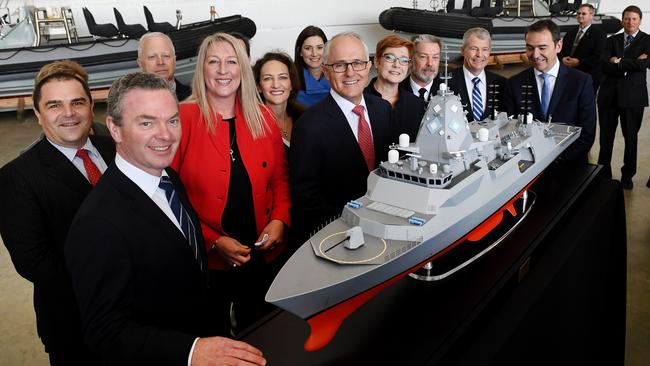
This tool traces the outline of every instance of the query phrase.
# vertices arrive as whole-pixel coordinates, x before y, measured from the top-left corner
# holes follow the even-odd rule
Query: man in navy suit
[[[190,87],[185,85],[175,78],[176,58],[174,46],[172,41],[166,34],[159,32],[148,32],[140,38],[138,48],[138,57],[137,62],[142,71],[153,73],[158,75],[168,81],[170,87],[176,94],[178,101],[182,101],[191,95],[192,91]]]
[[[43,135],[18,157],[0,169],[0,233],[18,273],[34,285],[34,305],[38,332],[52,365],[86,365],[94,363],[94,358],[83,343],[79,311],[63,256],[64,243],[75,213],[102,173],[113,159],[115,152],[113,141],[106,136],[89,136],[93,117],[93,101],[87,82],[87,72],[78,64],[71,61],[59,61],[43,66],[36,77],[33,93],[34,111],[43,130]]]
[[[587,155],[594,141],[595,134],[596,109],[591,76],[581,71],[564,66],[557,57],[562,48],[562,41],[559,28],[552,20],[541,20],[528,27],[525,37],[526,43],[526,54],[533,66],[510,78],[507,83],[505,105],[509,115],[515,115],[530,112],[536,120],[571,124],[582,128],[580,136],[576,141],[563,152],[559,159],[572,162],[587,162]],[[524,111],[526,97],[522,94],[523,86],[529,86],[532,94],[527,97],[532,106],[531,110]]]
[[[611,159],[614,141],[619,118],[625,143],[621,182],[625,189],[633,189],[632,177],[636,174],[637,147],[638,133],[641,126],[644,110],[648,103],[648,94],[646,82],[646,70],[650,65],[650,37],[639,29],[642,17],[642,11],[637,6],[629,6],[623,10],[623,22],[624,32],[608,38],[601,60],[601,66],[604,77],[598,97],[598,104],[600,135],[600,148],[598,163],[604,165],[607,173],[611,176]]]
[[[207,298],[207,263],[199,221],[187,198],[183,185],[174,170],[168,169],[179,143],[181,128],[177,101],[166,81],[155,75],[147,73],[135,73],[124,76],[113,83],[107,98],[107,125],[116,145],[115,163],[109,166],[101,180],[81,206],[71,226],[65,246],[65,257],[81,312],[85,341],[101,358],[88,364],[100,365],[187,365],[238,364],[246,362],[256,365],[266,364],[260,351],[245,343],[215,336],[220,330],[217,318]]]
[[[463,57],[463,67],[452,71],[449,83],[452,91],[459,94],[467,117],[468,121],[483,120],[490,117],[495,109],[499,111],[505,111],[503,100],[505,91],[506,79],[501,76],[485,70],[491,51],[491,36],[485,28],[471,28],[465,32],[461,49]]]
[[[290,181],[294,237],[301,243],[309,232],[328,219],[339,215],[346,202],[363,196],[366,191],[368,173],[375,169],[380,161],[387,159],[388,148],[395,130],[391,116],[391,108],[388,102],[376,96],[362,93],[368,81],[370,65],[368,50],[358,34],[351,32],[344,32],[334,37],[326,44],[323,57],[325,74],[331,86],[330,94],[324,100],[307,110],[294,125],[290,153]]]
[[[591,24],[595,13],[595,8],[590,4],[586,3],[581,5],[577,11],[576,16],[579,26],[568,31],[563,38],[563,44],[561,54],[562,58],[562,62],[565,66],[585,72],[592,76],[594,95],[600,84],[600,60],[607,36],[599,26]]]
[[[425,106],[432,96],[436,94],[440,84],[442,81],[439,75],[439,66],[440,56],[443,45],[441,39],[429,34],[421,34],[416,36],[412,39],[414,46],[412,59],[410,76],[403,80],[400,84],[401,88],[412,93],[423,101]]]

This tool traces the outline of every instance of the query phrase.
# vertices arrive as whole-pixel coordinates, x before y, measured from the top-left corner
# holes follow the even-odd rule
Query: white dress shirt
[[[487,104],[486,105],[487,89],[487,85],[486,74],[483,69],[479,75],[472,74],[464,65],[463,70],[465,82],[468,93],[470,104],[470,106],[473,100],[472,96],[473,94],[474,84],[472,80],[478,76],[481,82],[478,85],[481,95],[483,110],[485,111]],[[469,110],[472,111],[472,105]]]
[[[409,75],[409,79],[410,85],[415,96],[420,97],[419,91],[422,87],[423,88],[427,89],[424,95],[425,102],[429,100],[429,96],[433,83],[434,78],[435,80],[435,75],[432,79],[431,82],[430,82],[424,86],[422,86],[418,85]],[[436,92],[435,90],[434,93]]]
[[[555,65],[546,73],[551,76],[549,79],[551,85],[549,99],[549,103],[554,92],[554,86],[556,82],[558,73],[559,72],[560,62],[557,58]],[[537,85],[538,94],[540,101],[541,105],[541,101],[543,82],[543,77],[541,76],[542,72],[537,70],[538,69],[533,68]]]
[[[351,102],[340,95],[332,88],[329,92],[345,116],[354,135],[358,142],[358,126],[360,118],[357,114],[352,111],[352,110],[356,105]],[[372,128],[370,124],[370,120],[367,107],[363,95],[362,96],[360,104],[364,107],[364,115],[367,122],[370,128],[370,132],[372,137]]]
[[[71,161],[74,166],[83,174],[86,179],[88,179],[88,175],[86,171],[84,166],[83,161],[80,157],[76,156],[78,149],[62,146],[55,143],[48,139],[46,140],[49,142],[63,154],[67,159]],[[103,174],[107,167],[107,166],[100,154],[89,138],[87,138],[86,142],[82,148],[89,151],[89,157],[97,167]]]

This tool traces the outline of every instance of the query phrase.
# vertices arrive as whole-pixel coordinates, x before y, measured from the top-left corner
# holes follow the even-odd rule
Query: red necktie
[[[375,159],[374,146],[372,138],[370,127],[368,123],[365,118],[364,108],[362,105],[358,105],[353,108],[352,112],[359,116],[358,131],[358,142],[367,164],[368,170],[371,171],[375,168]]]
[[[102,174],[101,172],[95,164],[91,159],[88,153],[88,150],[84,149],[78,149],[76,155],[82,159],[87,175],[91,185],[95,186]]]

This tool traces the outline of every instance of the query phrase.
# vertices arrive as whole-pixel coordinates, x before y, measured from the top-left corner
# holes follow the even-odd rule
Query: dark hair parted
[[[140,72],[136,72],[124,76],[114,81],[109,91],[107,98],[107,115],[111,117],[113,121],[116,125],[121,125],[122,114],[123,110],[123,100],[125,95],[130,91],[135,89],[154,90],[167,90],[176,100],[176,95],[171,90],[167,81],[155,74]]]
[[[34,109],[40,113],[39,105],[41,98],[41,92],[43,85],[44,85],[51,80],[77,80],[81,85],[90,102],[92,103],[92,96],[88,84],[88,74],[81,65],[76,62],[69,60],[60,60],[44,65],[39,71],[34,80],[34,88],[32,94]]]
[[[274,52],[267,52],[262,58],[258,59],[253,67],[253,72],[256,84],[256,85],[260,85],[262,67],[269,61],[277,61],[283,64],[287,67],[291,83],[292,91],[291,89],[290,98],[293,98],[297,93],[300,88],[300,81],[298,77],[298,73],[296,67],[288,54],[280,51],[276,51]],[[263,101],[266,102],[263,95],[260,93]]]
[[[324,44],[328,41],[326,36],[322,29],[316,26],[310,25],[303,29],[298,36],[295,46],[294,51],[294,60],[298,74],[300,83],[300,87],[301,89],[305,87],[305,82],[303,73],[305,68],[305,64],[303,59],[301,55],[301,49],[306,39],[313,36],[317,36],[321,38]]]
[[[624,17],[626,12],[631,12],[636,13],[638,14],[640,19],[642,19],[642,13],[641,9],[637,6],[633,5],[630,5],[624,9],[622,13],[622,17]]]
[[[532,33],[530,32],[537,33],[547,30],[551,33],[554,44],[557,44],[562,38],[559,26],[556,23],[549,19],[544,19],[538,21],[527,27],[525,34]]]

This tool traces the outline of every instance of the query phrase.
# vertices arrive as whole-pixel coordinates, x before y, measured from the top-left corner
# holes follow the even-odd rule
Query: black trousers
[[[607,105],[598,105],[600,136],[599,140],[600,144],[598,163],[603,165],[608,169],[611,175],[611,161],[614,142],[619,119],[620,117],[621,127],[625,142],[624,153],[624,164],[621,169],[622,179],[630,179],[636,174],[637,158],[637,151],[638,133],[640,129],[643,117],[644,107],[623,108]]]

